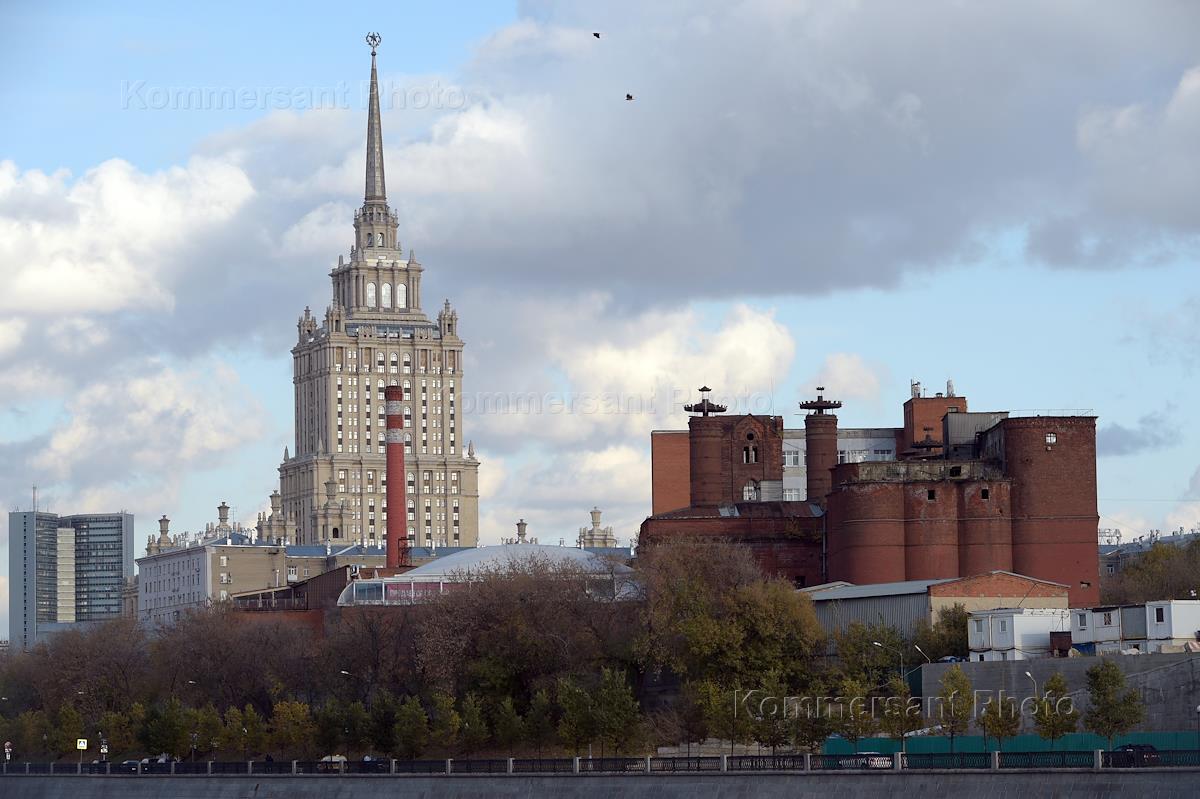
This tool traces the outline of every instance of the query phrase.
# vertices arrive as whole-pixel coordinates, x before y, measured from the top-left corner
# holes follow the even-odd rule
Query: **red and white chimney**
[[[405,453],[403,408],[403,389],[399,386],[388,386],[385,390],[387,492],[386,563],[389,570],[411,565],[408,543]]]

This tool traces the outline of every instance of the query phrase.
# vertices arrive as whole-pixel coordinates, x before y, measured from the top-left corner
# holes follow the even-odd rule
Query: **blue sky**
[[[383,121],[390,197],[401,215],[400,237],[424,262],[426,309],[452,298],[468,345],[468,391],[655,396],[653,413],[467,419],[466,433],[482,454],[484,540],[497,540],[522,515],[543,538],[571,537],[597,503],[626,540],[649,509],[648,430],[683,424],[671,402],[702,383],[768,397],[774,412],[789,414],[819,380],[844,399],[843,425],[898,425],[910,377],[935,390],[951,377],[975,409],[1092,409],[1100,418],[1099,495],[1103,525],[1137,533],[1200,524],[1200,440],[1193,420],[1200,346],[1197,240],[1200,227],[1200,14],[1190,5],[1161,2],[1129,10],[1078,3],[977,6],[935,2],[905,11],[888,4],[614,3],[601,7],[543,2],[385,6],[124,4],[116,10],[75,2],[7,9],[0,45],[0,104],[16,112],[0,137],[0,268],[10,289],[0,304],[0,484],[10,508],[27,506],[32,482],[58,511],[133,509],[141,536],[166,512],[178,530],[200,530],[223,499],[248,521],[264,506],[291,430],[290,348],[299,312],[328,303],[328,269],[350,245],[350,213],[361,199],[368,29],[381,31],[380,76],[390,91]],[[237,90],[257,99],[239,108],[183,108],[153,98]],[[325,90],[346,101],[315,111],[303,99]]]

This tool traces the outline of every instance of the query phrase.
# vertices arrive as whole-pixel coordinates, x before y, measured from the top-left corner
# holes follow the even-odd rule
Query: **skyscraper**
[[[122,608],[122,591],[125,581],[132,578],[134,565],[134,517],[129,513],[83,514],[61,517],[53,513],[29,511],[9,513],[9,587],[10,639],[12,647],[24,649],[71,624],[101,621],[120,617]]]
[[[382,544],[387,511],[406,513],[410,544],[470,546],[478,542],[478,461],[462,430],[463,342],[458,336],[458,317],[447,299],[432,322],[422,308],[421,280],[423,269],[411,249],[406,258],[398,236],[398,217],[387,201],[376,62],[377,37],[372,36],[364,202],[352,219],[355,236],[348,259],[341,255],[331,273],[332,299],[321,321],[307,307],[298,322],[298,341],[294,348],[295,426],[294,452],[285,451],[280,470],[281,496],[272,496],[272,512],[259,525],[264,535],[306,543]],[[386,475],[384,387],[403,386],[406,475]],[[407,507],[393,510],[385,506],[387,479],[405,480]]]

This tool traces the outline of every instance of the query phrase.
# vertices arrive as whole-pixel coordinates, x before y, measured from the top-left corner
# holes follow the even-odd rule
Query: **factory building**
[[[1072,605],[1098,604],[1095,417],[1087,414],[1015,416],[1008,412],[969,412],[966,398],[955,394],[951,383],[945,392],[928,398],[915,382],[903,409],[903,427],[840,431],[835,411],[842,404],[821,395],[800,405],[807,413],[800,447],[785,445],[789,438],[779,416],[728,415],[701,390],[702,401],[685,408],[693,413],[684,447],[677,434],[661,431],[652,435],[654,514],[642,524],[643,541],[650,545],[677,535],[702,534],[749,542],[764,569],[806,585],[841,580],[860,585],[957,578],[997,571],[1012,572],[1069,586]],[[797,501],[798,487],[788,487],[787,464],[804,451],[804,502]],[[688,506],[662,510],[679,501],[679,472],[687,462]],[[780,522],[757,525],[752,541],[747,540],[746,518],[774,517]],[[815,568],[779,568],[779,564],[816,564]]]

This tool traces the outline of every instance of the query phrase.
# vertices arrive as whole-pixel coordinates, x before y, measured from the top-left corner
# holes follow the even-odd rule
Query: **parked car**
[[[112,773],[137,773],[139,769],[140,760],[125,760],[118,764],[114,764],[112,768]]]
[[[1145,744],[1125,744],[1110,751],[1110,766],[1115,767],[1151,767],[1160,765],[1160,757],[1157,749],[1153,745]]]
[[[853,755],[847,755],[839,758],[838,764],[840,769],[891,769],[893,765],[891,756],[875,752],[861,752]]]

